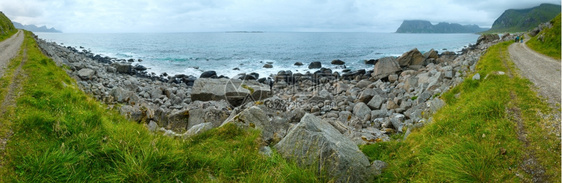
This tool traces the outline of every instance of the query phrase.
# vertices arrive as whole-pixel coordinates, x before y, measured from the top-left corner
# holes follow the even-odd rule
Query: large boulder
[[[87,68],[84,68],[78,71],[78,76],[83,80],[89,80],[93,78],[95,74],[95,71],[91,69]]]
[[[431,49],[431,50],[423,54],[423,55],[425,58],[426,59],[434,58],[435,59],[439,58],[439,56],[438,52],[433,49]]]
[[[365,121],[371,120],[370,119],[371,109],[367,106],[368,105],[362,102],[359,102],[358,104],[357,102],[353,108],[353,114],[360,119],[362,119]]]
[[[267,115],[263,110],[256,106],[253,106],[241,112],[237,115],[231,120],[224,123],[220,126],[230,123],[233,123],[244,128],[252,127],[251,128],[261,129],[262,133],[262,137],[265,142],[270,142],[274,139],[274,135],[277,130],[280,130],[276,127],[275,127]]]
[[[200,76],[200,78],[217,78],[217,73],[214,71],[207,71],[203,72]]]
[[[424,57],[421,53],[417,48],[415,48],[405,53],[397,59],[397,61],[401,67],[409,66],[412,65],[422,65],[424,60]]]
[[[480,45],[482,43],[487,43],[495,41],[500,39],[499,35],[497,34],[482,34],[477,40],[477,41],[476,45]]]
[[[388,77],[389,75],[394,74],[397,72],[401,71],[400,65],[396,62],[396,58],[394,57],[386,57],[379,59],[379,61],[375,64],[373,73],[370,75],[376,80]]]
[[[253,100],[262,100],[271,97],[270,87],[264,84],[262,84],[256,81],[246,81],[235,79],[216,79],[200,78],[195,81],[192,89],[191,96],[192,101],[209,101],[213,100],[217,101],[222,100],[226,100],[230,104],[234,106],[240,106],[246,102],[250,102]]]
[[[308,67],[310,69],[318,69],[322,67],[322,66],[321,62],[315,61],[317,62],[311,62]]]
[[[123,63],[116,62],[112,63],[112,65],[116,70],[118,73],[127,74],[133,74],[133,66],[129,63]]]
[[[336,65],[343,65],[346,63],[344,61],[337,59],[339,60],[335,60],[331,61],[331,64]]]
[[[326,170],[328,174],[336,179],[336,182],[366,182],[374,175],[378,166],[371,166],[366,156],[361,152],[356,144],[348,138],[343,135],[329,123],[323,121],[319,118],[311,114],[306,114],[301,120],[278,144],[274,146],[283,157],[297,162],[301,166],[314,166],[321,170]],[[377,170],[380,172],[380,168]]]

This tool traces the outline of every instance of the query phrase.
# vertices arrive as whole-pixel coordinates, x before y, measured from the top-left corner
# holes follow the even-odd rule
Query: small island
[[[462,25],[455,23],[450,23],[442,22],[435,25],[431,24],[431,22],[424,20],[404,20],[400,27],[397,29],[396,33],[475,33],[484,31],[489,30],[485,28],[481,28],[477,25]]]

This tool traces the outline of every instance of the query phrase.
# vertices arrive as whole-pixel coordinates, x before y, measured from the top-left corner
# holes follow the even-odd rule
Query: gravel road
[[[560,61],[543,55],[536,52],[527,47],[526,44],[519,43],[515,43],[509,46],[509,50],[510,56],[513,61],[521,71],[520,73],[527,78],[537,86],[542,97],[546,97],[551,105],[555,105],[561,102],[561,65]]]
[[[11,37],[1,42],[0,43],[0,77],[2,77],[4,72],[4,69],[7,67],[10,60],[17,55],[22,43],[23,43],[24,38],[24,34],[20,29],[18,32]]]

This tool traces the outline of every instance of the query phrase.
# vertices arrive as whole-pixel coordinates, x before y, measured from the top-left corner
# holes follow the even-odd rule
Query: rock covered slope
[[[396,33],[475,33],[485,31],[488,29],[481,28],[477,25],[462,25],[455,23],[450,23],[442,22],[435,25],[431,24],[429,21],[421,20],[404,20],[400,27],[397,29]]]
[[[507,10],[497,19],[494,22],[491,29],[487,32],[521,32],[528,31],[536,27],[540,24],[544,22],[548,22],[555,17],[561,12],[561,5],[547,4],[546,3],[539,6],[531,8],[525,9],[511,9]]]
[[[323,67],[316,72],[304,74],[285,72],[280,72],[274,76],[275,83],[271,92],[270,87],[248,77],[243,77],[248,80],[199,78],[194,81],[180,76],[169,76],[165,79],[138,74],[142,68],[125,62],[92,59],[87,52],[80,52],[74,49],[38,40],[39,45],[47,55],[60,65],[68,65],[67,73],[78,81],[80,88],[95,98],[113,106],[119,106],[119,111],[133,120],[144,123],[152,131],[162,131],[165,135],[185,138],[228,123],[233,123],[245,128],[261,128],[264,148],[275,147],[285,158],[303,160],[298,164],[310,165],[318,163],[339,180],[350,180],[365,181],[385,168],[385,163],[380,161],[368,162],[366,157],[356,149],[348,147],[391,140],[390,135],[397,133],[408,134],[410,129],[424,125],[433,113],[445,104],[438,96],[463,81],[463,77],[473,70],[477,61],[487,48],[500,38],[496,36],[488,35],[479,38],[478,43],[466,49],[460,55],[453,52],[439,53],[433,50],[423,54],[415,48],[399,57],[387,57],[376,60],[372,71],[359,70],[344,76]]]

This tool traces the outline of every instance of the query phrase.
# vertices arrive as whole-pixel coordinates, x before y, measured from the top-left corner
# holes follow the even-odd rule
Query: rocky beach
[[[267,155],[274,147],[284,158],[295,159],[300,164],[311,164],[316,162],[319,154],[323,157],[320,161],[341,180],[363,181],[373,174],[379,173],[386,165],[381,161],[370,162],[356,146],[391,140],[391,134],[402,133],[406,139],[412,129],[431,123],[431,115],[446,104],[439,96],[463,81],[465,77],[474,72],[476,63],[489,46],[503,40],[511,40],[513,36],[481,35],[475,44],[464,49],[462,53],[429,51],[423,54],[415,48],[399,57],[385,57],[380,59],[366,60],[364,64],[373,64],[372,70],[349,70],[339,73],[313,62],[309,64],[308,68],[319,68],[315,73],[293,73],[289,71],[282,71],[272,76],[261,77],[256,73],[240,74],[233,78],[224,77],[213,71],[205,72],[199,76],[175,75],[148,73],[140,60],[122,60],[96,55],[90,52],[60,45],[36,38],[40,48],[70,75],[84,92],[114,108],[132,120],[145,124],[148,130],[173,137],[186,138],[228,123],[234,123],[241,127],[261,129],[263,144],[262,152]],[[335,60],[331,64],[345,66],[345,61]],[[487,77],[475,74],[472,80],[479,80]],[[270,87],[268,77],[273,81]]]

